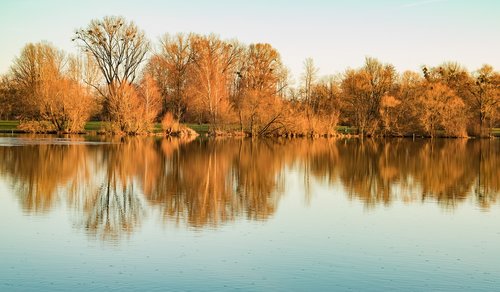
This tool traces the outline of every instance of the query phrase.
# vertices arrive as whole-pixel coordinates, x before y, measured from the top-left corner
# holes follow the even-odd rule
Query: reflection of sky
[[[290,66],[295,76],[300,74],[303,59],[313,56],[323,75],[342,71],[347,67],[361,66],[364,56],[369,55],[394,64],[400,70],[418,70],[422,64],[436,65],[444,61],[459,61],[473,71],[486,62],[499,69],[500,65],[497,53],[500,49],[500,40],[497,36],[500,29],[500,2],[496,0],[392,0],[290,1],[282,0],[232,1],[228,0],[208,1],[147,1],[139,2],[130,0],[100,1],[96,0],[80,1],[53,0],[47,1],[23,0],[3,0],[0,5],[0,34],[2,38],[2,50],[0,54],[0,73],[5,72],[11,61],[25,43],[47,40],[66,50],[74,51],[74,45],[70,40],[75,29],[87,25],[91,19],[109,15],[122,15],[136,22],[153,41],[164,33],[189,32],[220,34],[224,38],[237,38],[245,43],[260,42],[269,42],[280,51],[286,65]]]
[[[401,290],[426,290],[426,284],[436,290],[492,290],[500,285],[500,268],[498,264],[500,237],[498,204],[493,206],[488,212],[481,211],[472,203],[461,204],[450,213],[433,202],[404,204],[396,200],[389,206],[378,205],[368,210],[358,199],[349,200],[342,188],[311,180],[311,200],[305,201],[303,173],[294,168],[285,172],[285,192],[274,215],[266,221],[238,220],[213,228],[202,229],[163,223],[160,214],[153,209],[149,211],[141,226],[126,239],[113,243],[89,239],[76,223],[79,217],[66,204],[58,204],[47,213],[36,215],[23,212],[6,183],[0,178],[0,285],[13,285],[6,288],[26,290],[51,289],[74,290],[135,288],[147,291],[155,287],[176,289],[217,290],[224,288],[238,288],[254,290],[274,290],[278,288],[300,290],[343,288],[385,290],[389,288]]]

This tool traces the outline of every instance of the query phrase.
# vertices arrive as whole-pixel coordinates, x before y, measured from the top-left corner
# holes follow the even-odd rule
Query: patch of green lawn
[[[192,129],[198,133],[199,134],[201,134],[208,133],[209,129],[209,125],[208,124],[204,124],[188,123],[189,124],[184,124],[188,127]]]
[[[0,121],[0,130],[6,130],[4,131],[12,130],[16,130],[18,125],[19,125],[19,121]]]
[[[85,128],[84,126],[85,131],[97,131],[104,130],[108,124],[108,122],[100,121],[90,121],[86,123]],[[161,124],[159,123],[155,123],[154,130],[154,132],[161,132]]]
[[[90,121],[86,123],[85,128],[84,126],[85,131],[98,131],[102,129],[104,127],[105,123],[106,122],[98,121]]]
[[[355,127],[345,126],[337,126],[337,132],[345,134],[349,133],[350,134],[356,134],[357,129]]]

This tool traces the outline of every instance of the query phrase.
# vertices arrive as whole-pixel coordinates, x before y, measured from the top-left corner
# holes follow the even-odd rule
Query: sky
[[[306,1],[264,0],[241,1],[217,0],[202,1],[144,0],[140,1],[124,0],[112,1],[90,0],[73,1],[69,0],[0,0],[0,34],[2,38],[0,50],[0,74],[6,73],[9,67],[24,45],[30,42],[47,41],[70,53],[76,53],[77,49],[71,39],[76,29],[86,27],[91,20],[108,15],[119,15],[135,22],[155,45],[164,33],[191,32],[203,34],[215,33],[224,39],[237,39],[244,43],[269,43],[280,52],[283,63],[290,68],[293,77],[298,78],[302,71],[304,59],[312,57],[320,75],[342,73],[348,68],[361,67],[366,56],[374,57],[385,63],[391,63],[400,71],[410,70],[419,71],[422,65],[435,66],[446,61],[457,61],[470,70],[475,70],[486,63],[500,70],[500,0],[310,0]]]

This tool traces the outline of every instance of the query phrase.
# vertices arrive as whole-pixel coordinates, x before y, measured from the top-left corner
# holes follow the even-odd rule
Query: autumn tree
[[[446,85],[465,105],[464,112],[460,115],[464,116],[464,127],[467,128],[476,121],[473,118],[473,112],[471,111],[472,103],[472,97],[469,88],[473,80],[470,73],[463,66],[456,62],[446,62],[434,67],[428,68],[424,66],[423,71],[424,77],[428,83],[440,83]],[[474,129],[469,132],[476,132]]]
[[[82,130],[91,113],[93,101],[91,94],[80,82],[75,74],[77,61],[73,57],[69,57],[48,43],[27,44],[11,68],[13,80],[22,97],[21,102],[24,109],[23,115],[25,119],[40,121],[49,121],[56,131],[77,132]]]
[[[422,133],[423,129],[419,117],[420,114],[419,101],[422,96],[425,89],[424,85],[425,79],[419,74],[412,71],[407,71],[400,75],[397,84],[397,92],[393,95],[386,96],[387,99],[382,101],[381,115],[383,124],[383,130],[385,135],[395,135],[399,136],[417,134]]]
[[[51,115],[57,126],[61,130],[65,130],[71,132],[75,132],[82,131],[86,123],[94,112],[96,107],[96,103],[95,96],[91,87],[83,83],[81,76],[88,75],[89,63],[85,57],[72,56],[68,56],[66,60],[66,65],[64,77],[58,81],[59,85],[55,88],[59,90],[53,98],[46,103],[51,103],[50,107],[53,111]]]
[[[152,77],[146,74],[137,85],[125,83],[120,85],[117,89],[116,94],[110,96],[109,113],[115,117],[115,121],[111,126],[110,130],[114,133],[118,133],[123,132],[134,135],[150,132],[154,131],[154,123],[161,108],[161,97],[158,89]]]
[[[29,43],[22,50],[20,56],[15,59],[13,64],[10,69],[13,82],[20,92],[21,100],[24,110],[22,114],[22,118],[34,118],[38,116],[36,101],[39,98],[41,89],[41,81],[43,76],[42,71],[49,72],[45,67],[55,67],[58,65],[54,64],[55,58],[51,57],[57,53],[55,48],[46,43],[41,43],[35,44]]]
[[[396,74],[394,67],[388,64],[381,64],[378,60],[371,58],[366,58],[365,64],[361,69],[355,70],[351,69],[346,72],[341,85],[345,104],[353,125],[357,127],[360,134],[365,135],[374,135],[379,128],[380,116],[380,107],[382,98],[386,95],[390,94],[394,89]]]
[[[461,98],[458,97],[453,90],[446,85],[438,82],[429,84],[419,102],[420,112],[420,120],[427,133],[432,137],[436,137],[438,130],[443,130],[445,136],[462,137],[466,136],[465,125],[465,117],[464,115],[465,105]]]
[[[245,127],[253,135],[263,135],[278,128],[275,127],[283,113],[279,94],[284,88],[285,84],[281,81],[286,78],[286,71],[281,61],[278,51],[268,44],[256,43],[258,44],[251,44],[245,51],[243,57],[243,63],[236,75],[238,84],[238,91],[233,101],[238,114],[241,128]]]
[[[500,84],[500,74],[494,71],[492,67],[488,65],[485,65],[472,74],[474,78],[468,87],[471,94],[471,109],[473,115],[478,122],[480,131],[480,135],[489,135],[489,131],[492,125],[491,121],[500,103],[500,96],[499,92]]]
[[[327,76],[314,83],[312,86],[308,104],[306,104],[306,115],[308,116],[309,126],[309,132],[313,134],[330,134],[334,132],[339,119],[341,107],[341,95],[339,79],[334,76]]]
[[[456,62],[446,62],[436,67],[428,68],[424,65],[423,70],[424,78],[429,82],[440,82],[446,85],[455,92],[455,94],[463,100],[466,100],[467,96],[469,93],[467,89],[469,85],[470,79],[470,75],[465,68]]]
[[[161,110],[162,100],[159,87],[153,77],[149,74],[145,74],[142,79],[139,85],[138,92],[139,90],[139,97],[143,111],[143,116],[144,126],[145,130],[151,130],[154,126],[154,122],[158,115]]]
[[[7,75],[0,76],[0,104],[3,104],[0,108],[0,119],[4,120],[13,119],[17,118],[20,114],[22,107],[19,101],[20,99],[20,95],[18,89],[14,85],[12,78],[10,74],[5,74]]]
[[[131,98],[130,90],[139,72],[139,68],[144,61],[149,48],[149,43],[145,36],[144,32],[137,27],[133,22],[128,22],[122,17],[107,16],[100,20],[92,20],[86,28],[77,30],[73,39],[83,51],[92,55],[102,74],[105,85],[104,90],[97,84],[86,81],[97,90],[104,98],[103,110],[108,119],[115,124],[120,126],[121,131],[127,132],[132,129],[122,128],[133,123],[119,119],[133,115],[131,113],[123,112],[116,112],[116,110],[133,110],[127,106],[123,106],[120,104],[134,104],[136,101],[126,101],[125,98]]]
[[[148,67],[152,77],[156,80],[164,100],[162,112],[172,112],[176,120],[180,121],[185,113],[187,109],[189,79],[190,75],[189,66],[193,65],[194,52],[190,44],[190,36],[183,34],[177,34],[173,36],[167,34],[162,37],[160,41],[160,47],[159,52],[154,55],[149,62]]]
[[[210,124],[213,130],[218,129],[222,123],[228,120],[232,113],[230,101],[230,97],[229,86],[234,75],[234,68],[237,60],[241,53],[242,49],[236,43],[232,43],[221,40],[214,35],[204,36],[192,35],[190,39],[191,46],[194,51],[193,62],[190,72],[192,79],[190,83],[189,90],[192,97],[189,102],[189,106],[197,113],[206,117]]]

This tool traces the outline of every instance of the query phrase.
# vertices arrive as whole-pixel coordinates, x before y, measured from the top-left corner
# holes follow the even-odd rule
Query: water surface
[[[34,136],[2,136],[0,142],[0,290],[222,290],[447,290],[496,290],[500,285],[500,210],[500,140],[412,140],[398,139],[376,140],[276,140],[198,139],[193,141],[150,138],[105,138]]]

